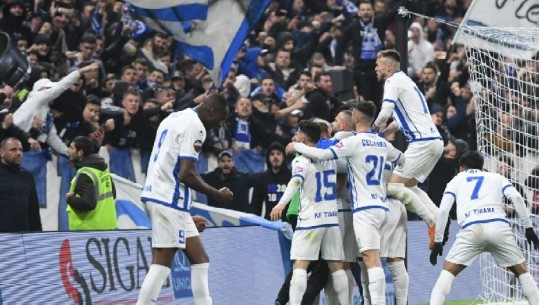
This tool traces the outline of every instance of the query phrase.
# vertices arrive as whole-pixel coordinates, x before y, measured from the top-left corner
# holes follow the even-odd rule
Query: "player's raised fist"
[[[296,149],[295,151],[295,144],[296,143],[292,142],[287,145],[285,150],[287,154],[290,154],[288,155],[295,153]]]
[[[226,187],[224,187],[220,189],[219,192],[221,196],[221,201],[227,203],[231,202],[233,198],[233,193]]]

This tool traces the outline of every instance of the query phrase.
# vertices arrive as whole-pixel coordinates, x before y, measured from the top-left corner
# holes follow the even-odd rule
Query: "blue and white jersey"
[[[308,229],[320,227],[338,226],[337,196],[336,165],[334,160],[328,161],[316,161],[303,156],[297,156],[292,163],[292,178],[296,177],[301,178],[299,211],[297,229]]]
[[[402,131],[405,135],[408,142],[423,141],[437,139],[442,139],[431,118],[429,110],[425,98],[414,82],[402,71],[397,71],[385,81],[382,109],[389,108],[393,110],[393,116]]]
[[[159,203],[172,208],[185,211],[190,209],[192,197],[190,189],[179,181],[179,177],[181,160],[186,159],[197,162],[198,156],[206,137],[206,131],[195,110],[191,109],[188,109],[170,114],[167,118],[162,121],[157,130],[156,137],[149,162],[147,176],[141,197],[142,201]]]
[[[456,199],[457,205],[457,219],[460,226],[464,228],[474,223],[482,223],[496,221],[507,222],[504,207],[505,203],[503,199],[511,192],[517,192],[511,183],[504,177],[496,173],[486,172],[475,169],[470,169],[460,173],[451,180],[446,187],[443,197],[450,196],[455,200],[449,201],[451,206]],[[451,207],[441,205],[440,209],[449,210]],[[442,203],[445,203],[443,199]]]
[[[395,162],[402,156],[402,152],[393,147],[392,144],[372,132],[360,132],[353,136],[347,137],[334,146],[329,148],[333,153],[336,158],[346,159],[348,163],[348,183],[350,194],[350,198],[353,212],[357,212],[363,210],[373,208],[379,208],[387,210],[386,186],[383,182],[383,174],[386,161]]]

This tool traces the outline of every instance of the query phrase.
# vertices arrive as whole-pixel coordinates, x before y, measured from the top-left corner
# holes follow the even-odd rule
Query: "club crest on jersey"
[[[198,153],[201,151],[203,143],[201,140],[196,140],[193,145],[195,151]]]

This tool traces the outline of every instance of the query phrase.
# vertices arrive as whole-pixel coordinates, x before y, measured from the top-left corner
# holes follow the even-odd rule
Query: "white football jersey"
[[[408,142],[437,139],[442,139],[431,118],[429,110],[425,98],[414,82],[402,71],[397,71],[385,81],[384,90],[383,103],[382,107],[389,107],[393,109],[393,117],[397,122],[401,130],[405,135]]]
[[[348,164],[348,184],[350,191],[350,196],[353,212],[371,208],[381,208],[387,211],[386,200],[386,187],[383,181],[383,174],[386,161],[395,162],[401,157],[402,152],[393,147],[393,145],[373,132],[360,132],[353,136],[344,139],[336,145],[329,148],[334,154],[336,158],[343,158],[347,160]]]
[[[457,201],[457,218],[459,225],[463,228],[474,223],[481,223],[493,221],[503,221],[507,222],[504,207],[504,192],[508,192],[509,188],[514,188],[512,184],[504,177],[496,173],[487,172],[475,169],[470,169],[460,173],[451,180],[446,187],[444,195],[450,195]]]
[[[312,160],[303,156],[297,156],[292,163],[292,177],[298,177],[302,179],[302,183],[300,187],[300,194],[299,211],[297,229],[308,229],[320,227],[334,226],[338,226],[337,196],[336,165],[334,160],[328,161],[318,161]]]
[[[188,109],[171,114],[161,122],[158,128],[148,167],[147,176],[141,197],[142,201],[157,203],[180,210],[186,211],[190,209],[192,197],[191,190],[179,181],[180,165],[181,160],[186,159],[197,162],[198,156],[206,137],[206,131],[195,110],[193,109]]]

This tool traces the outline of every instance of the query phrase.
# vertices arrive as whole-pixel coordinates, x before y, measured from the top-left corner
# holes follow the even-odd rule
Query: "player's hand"
[[[199,216],[192,216],[193,221],[199,233],[202,233],[205,229],[207,227],[211,224],[209,222],[206,218]]]
[[[270,214],[270,217],[272,221],[276,221],[281,219],[283,210],[285,209],[286,205],[282,203],[278,203],[272,210]]]
[[[224,187],[219,190],[220,196],[220,201],[227,203],[231,202],[233,198],[233,193],[226,187]]]
[[[437,264],[437,262],[438,256],[442,256],[443,252],[443,247],[442,243],[436,241],[430,255],[430,261],[433,266]]]
[[[539,239],[533,227],[528,227],[530,228],[526,228],[525,236],[528,242],[528,243],[533,244],[535,250],[538,250],[539,248]]]
[[[296,152],[295,148],[295,144],[296,143],[292,142],[288,144],[285,149],[286,153],[287,154],[289,155],[294,153]]]

